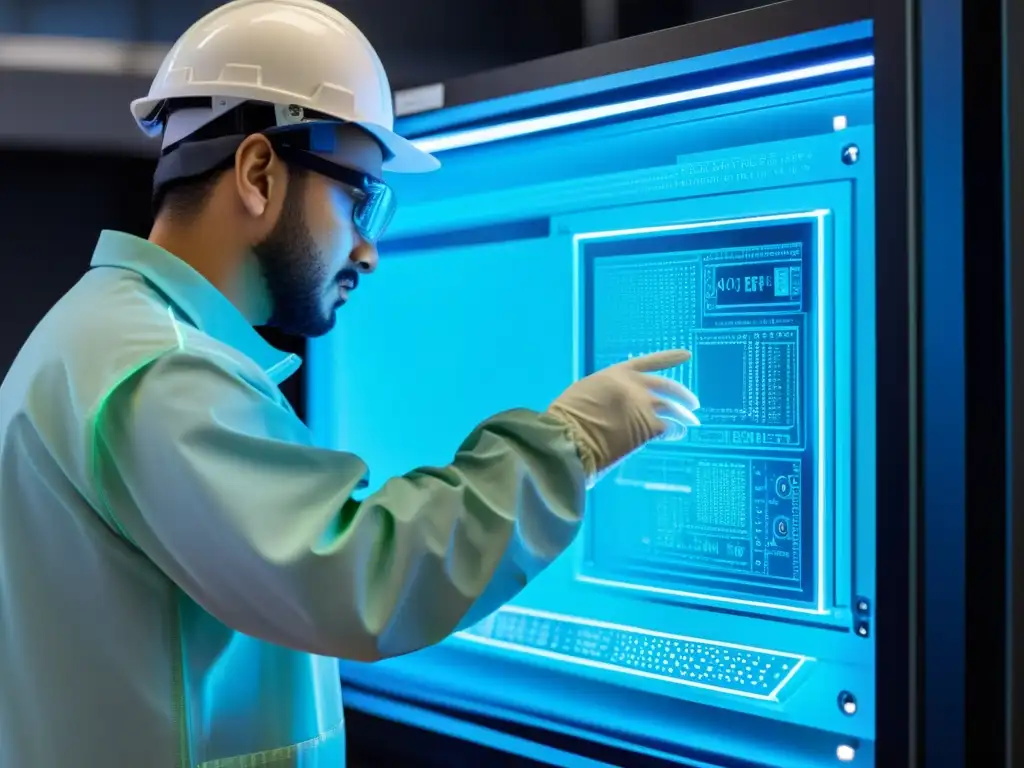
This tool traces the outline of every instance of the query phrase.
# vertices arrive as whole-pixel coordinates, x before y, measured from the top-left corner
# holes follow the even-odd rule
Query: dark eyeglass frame
[[[276,153],[285,162],[322,175],[351,189],[355,200],[353,222],[363,239],[375,246],[385,232],[395,213],[396,202],[393,190],[380,178],[339,165],[310,151],[292,146],[270,136]]]

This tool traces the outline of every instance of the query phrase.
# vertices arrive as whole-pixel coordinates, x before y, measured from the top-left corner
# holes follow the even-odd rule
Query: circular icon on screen
[[[776,485],[776,494],[781,498],[789,498],[792,492],[792,488],[789,477],[785,476],[781,476],[777,478]]]
[[[841,156],[843,164],[850,165],[855,165],[860,159],[861,154],[858,145],[854,144],[849,144],[843,147]]]
[[[789,521],[785,518],[777,518],[775,521],[773,526],[775,535],[779,538],[788,538],[790,532]]]

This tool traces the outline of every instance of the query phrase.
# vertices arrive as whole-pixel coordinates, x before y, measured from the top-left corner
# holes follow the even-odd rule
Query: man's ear
[[[237,192],[242,205],[252,218],[258,219],[280,207],[280,199],[283,195],[285,184],[283,163],[278,159],[267,137],[261,134],[254,134],[247,137],[238,148],[235,155],[235,180]]]

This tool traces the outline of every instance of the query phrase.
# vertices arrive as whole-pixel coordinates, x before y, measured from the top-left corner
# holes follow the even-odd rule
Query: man
[[[158,214],[148,242],[115,231],[102,233],[89,271],[38,325],[0,388],[0,763],[13,768],[338,767],[344,762],[343,716],[335,657],[373,661],[429,646],[499,607],[570,544],[580,524],[584,489],[609,467],[672,427],[674,435],[695,422],[696,399],[683,386],[650,373],[685,362],[689,354],[679,350],[632,360],[574,383],[544,414],[517,409],[489,419],[468,436],[451,464],[393,479],[360,503],[351,498],[368,473],[359,457],[317,447],[276,387],[299,363],[264,344],[252,326],[267,324],[314,337],[331,330],[335,312],[379,263],[375,245],[394,208],[381,171],[426,171],[439,163],[393,133],[389,86],[376,54],[358,30],[339,13],[312,0],[237,0],[208,15],[185,33],[168,56],[147,97],[132,104],[138,123],[164,140],[154,188]]]

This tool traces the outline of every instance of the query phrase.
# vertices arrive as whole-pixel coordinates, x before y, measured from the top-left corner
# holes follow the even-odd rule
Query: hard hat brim
[[[365,130],[376,138],[390,154],[389,159],[384,162],[384,171],[396,173],[422,173],[434,171],[441,167],[440,161],[432,155],[420,149],[411,141],[377,124],[363,123],[356,123]]]

